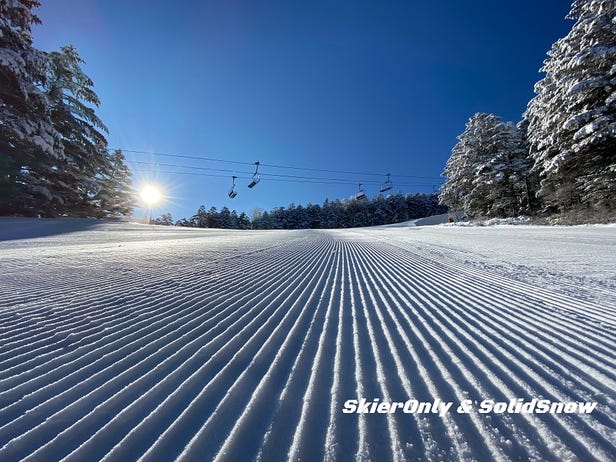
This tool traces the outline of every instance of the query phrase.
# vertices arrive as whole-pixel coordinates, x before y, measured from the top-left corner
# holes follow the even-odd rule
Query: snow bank
[[[473,226],[491,226],[514,225],[532,225],[532,220],[530,217],[520,216],[519,217],[503,218],[494,218],[486,220],[461,221],[453,222],[443,222],[443,226],[460,226],[464,227]]]

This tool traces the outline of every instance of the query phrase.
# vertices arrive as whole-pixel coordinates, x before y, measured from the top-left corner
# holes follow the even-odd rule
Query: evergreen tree
[[[169,213],[165,213],[159,217],[153,220],[152,220],[151,224],[168,226],[172,226],[174,224],[173,221],[172,215]]]
[[[612,0],[575,0],[568,17],[576,21],[568,35],[554,43],[541,70],[547,75],[534,86],[536,95],[530,102],[525,116],[528,120],[528,135],[531,155],[535,161],[534,169],[541,179],[539,194],[545,205],[545,211],[558,212],[593,210],[613,219],[616,213],[616,116],[616,2]]]
[[[286,217],[285,211],[283,207],[276,207],[269,213],[270,225],[269,229],[285,229],[286,223],[287,222]]]
[[[504,122],[494,114],[478,113],[469,119],[464,132],[458,137],[459,141],[453,149],[444,173],[446,180],[439,198],[441,203],[453,210],[463,210],[467,215],[488,217],[503,216],[515,216],[521,212],[527,196],[526,177],[530,164],[525,147],[525,141],[516,126],[509,122]]]
[[[537,171],[533,168],[534,164],[534,160],[530,153],[530,147],[528,133],[528,128],[529,124],[528,120],[524,115],[522,119],[517,125],[519,143],[521,148],[526,154],[526,159],[524,163],[524,167],[525,171],[523,188],[525,197],[524,206],[530,215],[535,215],[539,210],[540,206],[537,197],[537,192],[539,189],[540,180]]]
[[[206,215],[206,227],[211,228],[220,228],[219,223],[219,219],[218,221],[219,214],[216,207],[212,206]]]
[[[258,215],[253,215],[253,227],[256,229],[273,229],[272,222],[269,212],[263,211]]]
[[[207,221],[208,215],[204,205],[201,205],[198,210],[197,213],[190,218],[189,222],[192,227],[207,228]]]
[[[62,137],[64,155],[49,178],[55,203],[48,204],[51,212],[84,215],[102,215],[103,211],[98,208],[95,197],[101,193],[108,197],[117,194],[111,190],[104,191],[105,185],[109,188],[121,184],[104,180],[125,169],[123,156],[116,154],[114,159],[108,155],[107,141],[103,133],[108,131],[91,106],[97,106],[101,103],[92,88],[93,82],[81,69],[82,60],[73,46],[64,46],[59,51],[49,53],[49,71],[45,86],[48,98],[52,104],[52,120]],[[125,193],[129,191],[118,191],[118,194]]]
[[[237,213],[233,210],[233,214],[225,205],[217,215],[217,227],[224,229],[233,229],[237,227]]]
[[[339,199],[335,199],[335,200],[329,203],[328,211],[327,216],[327,228],[338,228],[349,227],[348,221],[346,217],[345,209],[343,203]]]
[[[182,227],[192,227],[192,225],[190,221],[185,218],[183,218],[177,221],[176,220],[175,226]]]
[[[241,212],[238,217],[237,220],[237,228],[240,229],[244,230],[252,228],[251,227],[251,223],[249,217],[247,216],[245,212]]]
[[[383,225],[389,223],[389,218],[391,214],[388,211],[388,206],[385,198],[381,195],[377,195],[373,201],[374,206],[374,210],[372,216],[372,225]]]
[[[132,186],[131,174],[125,162],[125,158],[121,150],[117,149],[110,156],[110,169],[99,177],[101,187],[99,191],[95,196],[93,202],[98,209],[100,216],[109,216],[114,217],[130,215],[136,204],[135,196],[135,192]]]
[[[442,175],[446,179],[439,197],[441,203],[447,206],[450,210],[455,211],[463,210],[464,206],[464,201],[473,188],[473,182],[476,166],[479,163],[476,157],[477,147],[478,149],[476,132],[482,123],[482,119],[488,114],[476,114],[467,121],[465,130],[462,134],[458,136],[458,142],[452,150],[452,154],[448,160],[444,171]]]
[[[46,83],[48,64],[45,53],[35,49],[32,45],[31,26],[41,21],[31,12],[33,8],[40,6],[38,0],[0,0],[0,214],[17,213],[35,215],[39,213],[37,202],[52,199],[48,180],[44,177],[51,172],[55,161],[62,158],[63,153],[59,134],[51,120],[51,106],[46,94],[40,88]]]
[[[489,159],[477,166],[476,175],[473,181],[474,187],[467,199],[470,203],[465,209],[468,214],[489,217],[513,217],[528,209],[526,177],[530,168],[530,162],[524,140],[517,127],[512,122],[503,122],[496,118],[485,134],[487,140],[484,144],[491,152]]]
[[[322,227],[322,209],[318,204],[314,205],[309,203],[306,207],[306,218],[309,228],[314,229],[318,229]]]
[[[31,25],[40,22],[31,10],[40,4],[35,0],[0,0],[0,213],[33,215],[116,216],[130,213],[133,206],[129,172],[120,153],[109,154],[103,132],[107,130],[92,108],[100,103],[92,88],[93,84],[80,67],[82,61],[73,46],[62,47],[60,51],[47,54],[32,47]]]
[[[390,223],[397,223],[408,220],[406,200],[403,195],[399,192],[394,195],[387,196],[386,201],[388,205],[388,209],[390,214],[388,221]]]
[[[323,203],[322,210],[322,221],[323,227],[329,229],[337,227],[337,223],[336,212],[334,209],[334,204],[326,198]]]

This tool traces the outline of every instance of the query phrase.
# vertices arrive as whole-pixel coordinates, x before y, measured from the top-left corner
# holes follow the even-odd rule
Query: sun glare
[[[161,191],[156,187],[152,185],[147,185],[142,188],[140,193],[141,197],[146,204],[151,207],[153,205],[157,203],[161,200],[162,196]]]

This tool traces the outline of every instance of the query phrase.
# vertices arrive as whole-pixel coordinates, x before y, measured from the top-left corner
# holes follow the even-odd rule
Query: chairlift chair
[[[360,182],[358,192],[355,196],[355,199],[358,200],[364,199],[367,197],[365,193],[362,188],[362,184]]]
[[[387,178],[387,179],[383,185],[380,190],[380,192],[384,192],[388,191],[392,189],[393,185],[391,181],[391,174],[389,173],[386,174]]]
[[[236,197],[237,195],[237,193],[234,188],[235,188],[235,181],[237,177],[236,176],[232,176],[232,185],[228,193],[228,196],[232,199]]]
[[[259,175],[258,170],[260,163],[258,160],[256,163],[255,161],[256,168],[255,172],[253,175],[252,181],[248,184],[248,188],[252,188],[258,184],[260,180],[261,179]]]

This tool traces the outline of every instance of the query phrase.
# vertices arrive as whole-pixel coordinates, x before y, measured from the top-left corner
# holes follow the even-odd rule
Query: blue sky
[[[233,161],[226,162],[125,152],[135,173],[136,186],[152,181],[164,188],[165,200],[153,213],[171,212],[175,218],[190,217],[201,204],[249,212],[256,207],[267,209],[294,204],[321,203],[326,198],[347,198],[356,192],[361,181],[368,196],[374,196],[390,171],[396,192],[431,192],[468,118],[476,112],[491,112],[507,120],[518,121],[540,76],[539,69],[552,43],[567,33],[573,23],[564,19],[571,5],[566,0],[521,0],[516,2],[472,1],[415,2],[411,1],[247,1],[43,0],[37,13],[44,24],[34,27],[34,46],[49,51],[70,43],[77,47],[102,103],[98,113],[110,130],[108,138],[111,148]],[[261,161],[262,180],[253,190],[246,187],[253,162]],[[239,175],[236,199],[227,198],[232,175]]]

